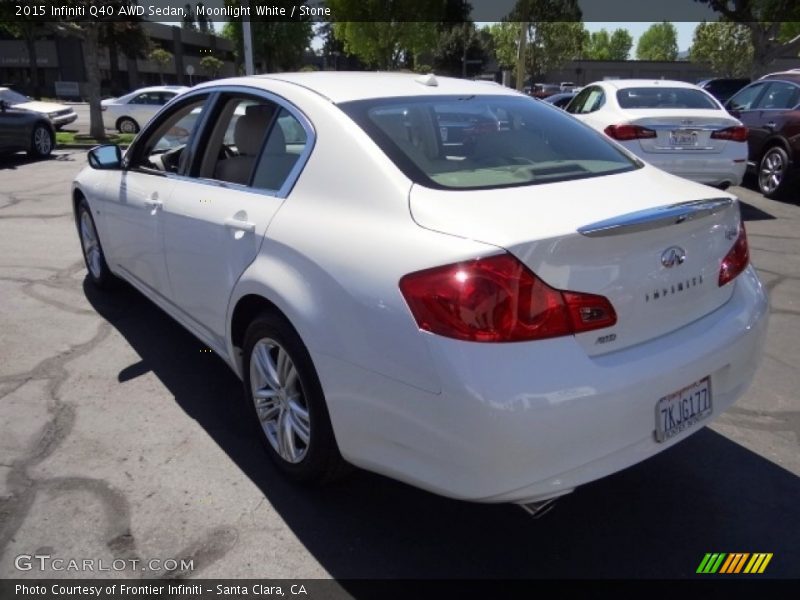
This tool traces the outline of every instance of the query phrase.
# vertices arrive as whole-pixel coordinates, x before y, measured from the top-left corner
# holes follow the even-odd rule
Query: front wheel
[[[117,280],[108,267],[91,212],[86,201],[81,199],[78,206],[77,216],[79,233],[82,251],[90,280],[97,288],[106,289],[112,287]]]
[[[772,198],[779,196],[785,190],[789,160],[788,154],[782,147],[774,146],[766,151],[759,164],[758,175],[758,184],[759,190],[764,196]]]
[[[245,335],[244,354],[246,359],[244,373],[245,395],[253,421],[266,451],[281,470],[296,482],[318,483],[335,478],[343,469],[344,463],[335,440],[322,388],[307,349],[295,331],[284,319],[269,313],[264,313],[250,324]]]
[[[33,129],[31,137],[31,144],[28,151],[29,155],[35,158],[45,158],[49,156],[53,149],[55,140],[52,131],[45,124],[39,123]]]

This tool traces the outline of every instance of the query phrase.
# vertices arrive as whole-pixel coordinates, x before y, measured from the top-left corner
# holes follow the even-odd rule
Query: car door
[[[186,177],[178,181],[164,210],[164,240],[168,272],[172,284],[173,301],[212,347],[224,350],[228,302],[236,282],[258,253],[269,223],[286,198],[313,145],[313,131],[305,116],[276,97],[249,92],[221,92],[197,142],[198,149]]]
[[[143,93],[131,100],[130,105],[131,115],[141,127],[147,124],[153,117],[165,102],[162,100],[162,96],[160,92],[152,91]]]
[[[782,130],[787,118],[791,115],[793,107],[797,105],[800,100],[800,87],[793,83],[782,81],[770,81],[753,107],[749,128],[749,138],[755,151],[754,160],[759,156],[766,142],[778,132]]]
[[[767,87],[767,82],[758,82],[744,88],[732,97],[725,105],[725,107],[731,115],[740,120],[748,129],[748,153],[749,161],[757,160],[761,148],[760,143],[763,141],[759,135],[753,133],[759,126],[760,115],[756,107],[758,102],[763,95]]]
[[[576,117],[595,128],[602,131],[607,124],[601,115],[596,113],[606,104],[605,91],[599,86],[588,86],[582,90],[578,94],[568,106],[568,111]]]
[[[181,159],[187,148],[209,94],[202,94],[180,104],[145,129],[127,153],[123,170],[111,172],[104,191],[105,203],[104,227],[107,233],[106,250],[109,259],[135,285],[158,299],[168,299],[171,295],[163,249],[163,226],[162,211],[175,185],[181,165]]]

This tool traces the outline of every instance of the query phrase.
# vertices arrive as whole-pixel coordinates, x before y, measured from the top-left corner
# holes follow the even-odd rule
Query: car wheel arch
[[[780,147],[787,153],[790,163],[794,163],[794,159],[791,146],[787,140],[780,136],[777,135],[765,140],[758,161],[760,162],[769,150],[775,147]]]

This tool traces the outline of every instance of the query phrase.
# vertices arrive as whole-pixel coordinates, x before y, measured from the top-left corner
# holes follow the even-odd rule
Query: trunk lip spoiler
[[[650,230],[678,224],[716,214],[737,203],[736,198],[712,198],[707,199],[684,202],[636,211],[586,225],[577,229],[578,233],[588,237],[606,237]]]

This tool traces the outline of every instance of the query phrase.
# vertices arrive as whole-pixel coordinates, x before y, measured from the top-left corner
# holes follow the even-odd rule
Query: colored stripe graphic
[[[762,574],[773,557],[773,553],[706,553],[701,562],[697,568],[696,573],[701,574],[737,574],[741,573],[750,574]]]

